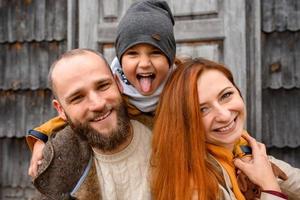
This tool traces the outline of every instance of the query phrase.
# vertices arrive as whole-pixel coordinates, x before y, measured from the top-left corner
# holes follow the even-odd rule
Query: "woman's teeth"
[[[225,132],[231,129],[231,127],[232,129],[235,123],[235,120],[233,120],[228,126],[217,129],[216,130],[216,131],[221,132]]]

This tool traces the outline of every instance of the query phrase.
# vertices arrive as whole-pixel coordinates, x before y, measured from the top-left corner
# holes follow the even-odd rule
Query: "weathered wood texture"
[[[47,42],[43,41],[39,42],[34,41],[32,42],[24,42],[4,43],[0,44],[0,72],[1,70],[0,79],[0,89],[5,90],[10,90],[29,89],[33,90],[38,89],[46,89],[48,86],[47,80],[47,75],[51,64],[66,48],[66,42],[55,41]]]
[[[0,138],[0,148],[1,152],[0,156],[1,160],[0,175],[0,184],[1,186],[0,199],[6,200],[15,199],[31,199],[34,190],[32,185],[31,180],[27,174],[29,163],[30,155],[29,150],[24,139],[18,139]]]
[[[15,137],[19,138],[23,138],[29,129],[31,129],[44,122],[54,116],[55,116],[56,112],[52,106],[51,102],[52,98],[50,90],[19,90],[15,91],[11,90],[1,91],[0,89],[0,125],[0,137],[5,137],[10,138],[14,141]]]
[[[0,176],[1,186],[6,187],[31,187],[31,182],[30,178],[27,174],[29,164],[30,154],[29,150],[26,143],[24,139],[17,139],[1,138],[0,141],[1,157],[1,161],[2,169],[0,172]],[[10,163],[8,165],[4,163]]]
[[[24,138],[27,131],[54,116],[55,112],[51,105],[51,94],[47,86],[47,76],[50,65],[62,52],[66,50],[68,42],[67,34],[68,14],[67,0],[0,0],[0,151],[0,199],[10,199],[19,200],[31,199],[33,194],[33,189],[30,178],[27,174],[30,157],[30,153]]]
[[[265,32],[271,32],[276,31],[280,32],[285,31],[296,31],[300,30],[300,1],[298,0],[262,0],[262,30]]]
[[[276,156],[276,158],[283,160],[289,163],[291,165],[300,168],[300,161],[299,157],[300,153],[300,148],[290,148],[286,147],[282,148],[278,149],[280,148],[271,147],[273,148],[268,148],[268,154]]]
[[[296,88],[300,88],[300,30],[296,32],[284,31],[286,32],[275,32],[268,34],[264,33],[262,38],[262,42],[264,47],[264,51],[262,53],[262,71],[263,77],[262,82],[263,88],[269,88],[276,89],[283,88],[287,89]]]
[[[66,24],[67,20],[67,9],[66,0],[61,1],[39,0],[29,0],[25,1],[15,0],[0,0],[0,43],[5,42],[9,42],[40,41],[44,41],[61,40],[66,38],[67,28]]]
[[[246,40],[247,70],[247,96],[245,97],[247,100],[247,129],[260,141],[262,137],[262,119],[261,112],[262,108],[261,95],[261,50],[262,52],[261,43],[261,0],[254,0],[252,1],[246,1]]]
[[[262,123],[264,124],[262,131],[263,142],[267,145],[271,147],[276,147],[280,148],[284,147],[299,148],[300,146],[299,122],[300,120],[300,90],[295,88],[290,90],[286,90],[282,88],[277,90],[269,89],[264,89],[263,92],[263,114],[262,112],[263,119]]]
[[[300,147],[300,95],[300,4],[299,0],[287,0],[283,1],[277,0],[262,0],[262,28],[261,32],[262,60],[261,70],[262,90],[262,130],[261,137],[263,142],[266,143],[270,150],[270,153],[277,157],[282,158],[300,168],[300,159],[299,155]]]

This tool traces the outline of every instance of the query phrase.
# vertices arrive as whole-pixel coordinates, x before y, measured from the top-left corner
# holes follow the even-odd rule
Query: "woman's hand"
[[[256,141],[252,136],[246,135],[245,138],[249,143],[252,149],[252,154],[253,158],[250,162],[248,161],[244,161],[240,159],[235,159],[234,162],[235,166],[245,173],[252,182],[262,188],[262,190],[272,190],[281,192],[279,185],[275,176],[272,169],[271,164],[266,153],[266,149],[265,145],[261,143]]]
[[[45,145],[45,143],[43,141],[37,140],[34,144],[32,152],[32,155],[28,172],[28,176],[29,174],[32,178],[36,177],[38,169],[38,166],[41,165],[43,157],[43,149]]]

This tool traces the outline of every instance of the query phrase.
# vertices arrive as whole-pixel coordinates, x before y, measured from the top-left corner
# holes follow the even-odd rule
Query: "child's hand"
[[[38,166],[41,165],[43,157],[43,154],[42,154],[45,143],[43,141],[37,140],[34,145],[33,148],[32,155],[28,172],[28,176],[29,174],[32,178],[36,177],[38,169]]]
[[[254,183],[262,188],[262,190],[270,190],[281,191],[276,178],[274,175],[271,165],[270,161],[269,161],[266,153],[266,149],[264,144],[258,142],[253,138],[252,137],[247,135],[245,138],[249,143],[252,148],[252,154],[253,158],[250,162],[248,161],[244,161],[240,159],[235,159],[234,162],[235,166],[245,173],[250,180]]]

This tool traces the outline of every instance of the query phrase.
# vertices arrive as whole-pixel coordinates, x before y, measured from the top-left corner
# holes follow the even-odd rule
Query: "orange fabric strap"
[[[208,151],[214,156],[214,157],[222,166],[227,172],[230,178],[233,189],[233,192],[238,200],[245,200],[245,198],[238,186],[238,184],[236,176],[236,171],[235,167],[233,163],[234,156],[232,152],[229,150],[223,147],[214,145],[212,144],[207,144]]]

